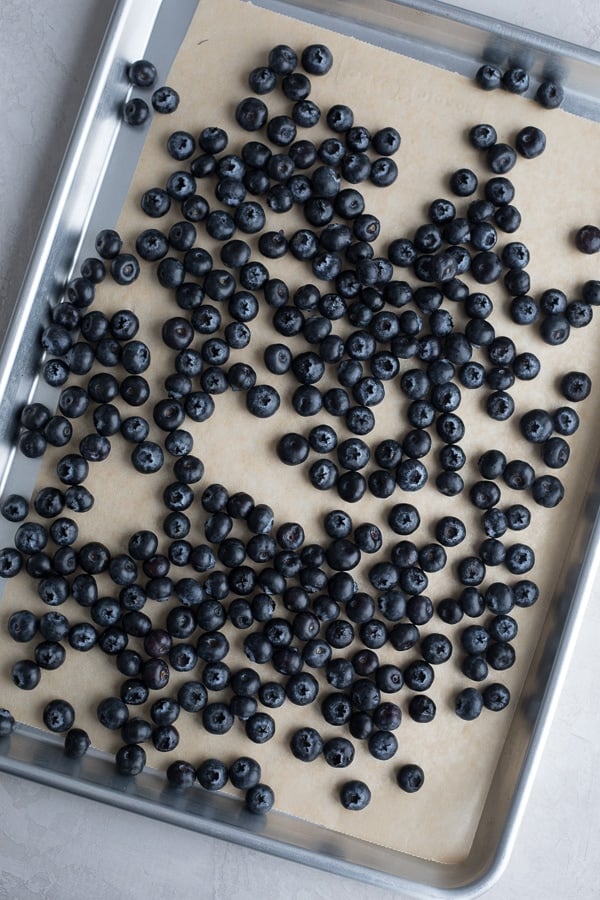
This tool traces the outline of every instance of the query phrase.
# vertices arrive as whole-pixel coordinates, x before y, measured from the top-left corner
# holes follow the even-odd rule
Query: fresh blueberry
[[[461,719],[468,720],[473,720],[479,716],[483,707],[483,698],[481,693],[475,688],[464,688],[457,696],[455,700],[455,709],[456,713]]]
[[[75,718],[75,712],[72,706],[68,701],[60,699],[48,701],[43,710],[42,716],[44,724],[50,731],[57,733],[67,732],[72,728]]]
[[[416,764],[404,764],[399,770],[397,774],[397,783],[406,793],[414,793],[420,789],[424,783],[424,773],[421,767]]]
[[[260,782],[247,790],[245,798],[245,807],[248,812],[257,815],[262,815],[269,812],[272,808],[275,801],[275,797],[273,789],[269,786]]]
[[[506,70],[502,76],[502,85],[508,92],[516,94],[523,94],[528,90],[530,81],[528,72],[523,67],[515,66]]]

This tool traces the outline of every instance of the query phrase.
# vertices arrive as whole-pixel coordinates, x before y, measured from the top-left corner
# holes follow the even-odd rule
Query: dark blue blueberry
[[[399,622],[389,633],[390,642],[395,650],[404,650],[411,649],[416,643],[419,638],[419,631],[415,624]]]
[[[277,84],[277,77],[274,70],[267,66],[261,66],[253,69],[248,76],[248,83],[251,90],[258,95],[266,94],[274,90]]]
[[[464,688],[457,696],[455,700],[455,709],[456,713],[461,719],[468,720],[473,720],[479,716],[483,707],[483,699],[481,693],[475,688]]]
[[[8,632],[12,639],[19,642],[27,642],[33,639],[38,629],[38,618],[33,612],[24,609],[12,613],[8,621],[7,626]],[[50,639],[48,635],[43,635]]]
[[[205,686],[200,682],[192,681],[182,683],[177,695],[177,701],[183,709],[189,712],[200,712],[207,705],[208,699],[208,695]]]
[[[146,190],[142,196],[141,201],[141,208],[145,214],[153,218],[159,218],[165,215],[169,210],[171,206],[171,199],[166,190],[157,187]]]
[[[561,437],[555,436],[548,439],[542,446],[542,458],[545,464],[550,468],[562,468],[568,461],[570,454],[570,449],[568,443]]]
[[[28,659],[23,659],[14,663],[11,669],[11,678],[16,687],[22,690],[33,690],[39,683],[41,679],[41,667],[38,663]]]
[[[429,663],[422,659],[418,659],[408,664],[404,671],[404,682],[408,688],[413,691],[425,691],[429,689],[433,683],[434,675],[433,669]]]
[[[196,779],[196,768],[190,763],[183,760],[177,760],[169,765],[166,771],[167,780],[170,786],[177,789],[189,788],[193,785]]]
[[[247,790],[244,804],[247,811],[255,815],[263,815],[269,812],[272,808],[275,801],[275,797],[273,789],[269,786],[260,782]]]
[[[394,161],[386,157],[381,157],[373,161],[369,177],[370,182],[376,186],[381,187],[387,187],[396,181],[398,174],[398,167]]]
[[[523,94],[528,90],[530,81],[528,72],[523,67],[515,66],[506,70],[502,76],[502,84],[503,88],[511,93],[518,94]]]
[[[421,789],[424,783],[424,773],[421,767],[416,764],[409,763],[404,765],[399,769],[396,777],[399,787],[407,793],[414,793]]]
[[[511,145],[500,142],[494,144],[487,149],[486,157],[487,163],[492,172],[498,175],[504,175],[513,168],[516,162],[517,156],[515,149]]]
[[[473,171],[467,168],[463,168],[454,172],[451,176],[449,182],[450,188],[455,195],[462,197],[470,196],[477,190],[478,182],[477,177]]]
[[[196,774],[200,784],[205,790],[216,791],[222,789],[227,783],[229,775],[228,767],[221,761],[217,759],[211,758],[203,761],[198,768]]]
[[[142,88],[149,88],[154,84],[157,74],[156,66],[150,61],[145,59],[141,59],[130,64],[127,68],[127,76],[132,85]]]
[[[358,811],[364,809],[369,803],[371,799],[371,791],[365,782],[357,780],[351,780],[344,783],[340,788],[340,802],[345,809],[352,811]]]
[[[469,586],[476,586],[482,583],[485,577],[485,564],[477,557],[473,556],[462,559],[457,566],[457,574],[462,585]]]
[[[233,725],[234,719],[228,704],[221,702],[214,702],[206,705],[202,711],[202,721],[205,729],[212,734],[222,735],[229,731]]]
[[[146,102],[139,97],[133,97],[123,105],[123,121],[130,125],[143,125],[147,120],[150,113],[150,108]]]
[[[529,159],[535,158],[544,152],[546,144],[546,137],[543,131],[535,126],[526,126],[517,133],[515,140],[516,149],[524,158]]]
[[[551,80],[543,80],[539,85],[535,97],[536,101],[545,108],[550,109],[558,108],[561,105],[564,98],[564,91],[562,86],[558,83]]]
[[[257,712],[248,719],[245,723],[245,729],[247,737],[255,743],[260,744],[264,743],[271,739],[275,732],[275,722],[273,718],[270,714],[262,712]]]
[[[323,750],[323,755],[327,764],[334,768],[344,768],[351,764],[355,756],[355,752],[353,744],[345,738],[337,737],[329,740],[324,743]]]
[[[527,607],[532,606],[537,600],[540,594],[539,589],[535,583],[526,579],[517,582],[514,587],[515,606]]]
[[[522,415],[519,423],[521,432],[526,439],[532,443],[543,444],[550,438],[553,430],[553,423],[551,415],[545,410],[541,409],[532,409]]]
[[[402,461],[398,466],[396,470],[396,481],[401,490],[408,492],[413,492],[419,490],[424,486],[428,478],[427,470],[420,460],[408,458]]]
[[[396,754],[398,747],[398,742],[395,736],[391,731],[383,730],[375,730],[368,739],[368,748],[370,753],[375,759],[382,760],[389,760]]]
[[[539,331],[544,342],[552,346],[556,346],[564,343],[568,338],[570,334],[570,326],[568,321],[564,315],[558,313],[545,316],[541,320]]]
[[[128,285],[134,282],[138,277],[140,272],[140,268],[138,260],[133,254],[127,253],[120,253],[111,260],[110,271],[115,282],[120,285]]]
[[[64,747],[65,756],[72,759],[77,759],[81,758],[85,755],[91,744],[89,736],[85,730],[78,728],[71,728],[65,736]]]
[[[535,478],[535,473],[531,464],[523,460],[511,460],[506,464],[503,474],[503,478],[505,482],[510,488],[518,490],[525,490],[531,487]]]
[[[485,63],[477,71],[475,77],[476,82],[481,89],[488,91],[498,89],[502,83],[502,72],[498,67],[490,63]]]
[[[453,598],[445,598],[438,603],[437,608],[437,613],[442,620],[448,624],[457,624],[462,620],[463,612],[459,602]]]
[[[528,572],[532,569],[535,562],[535,558],[534,551],[527,545],[520,543],[516,543],[507,548],[505,564],[511,573],[517,575],[522,575]],[[535,482],[532,488],[532,495],[540,505],[547,505],[541,501],[546,501],[549,496],[552,502],[547,504],[554,507],[562,498],[562,492],[559,490],[552,491],[550,488],[548,494],[544,493],[538,500],[534,492]],[[553,476],[544,476],[543,480],[545,485],[552,478],[551,488],[554,488],[554,482],[561,483]],[[543,479],[535,479],[538,483]]]
[[[490,645],[486,653],[486,659],[488,663],[493,669],[502,671],[511,667],[515,663],[516,655],[514,648],[510,643],[497,642]]]
[[[179,104],[179,95],[174,89],[168,86],[163,86],[154,91],[151,98],[152,105],[155,111],[162,114],[169,114],[174,112],[177,108]]]
[[[484,706],[491,711],[501,711],[510,703],[510,691],[506,686],[499,683],[493,683],[486,686],[482,693]]]
[[[532,496],[535,502],[546,508],[552,508],[559,504],[564,496],[564,487],[558,478],[552,475],[544,475],[536,478],[532,486]],[[515,570],[517,574],[521,574],[529,569]]]
[[[569,371],[561,378],[560,385],[560,389],[563,396],[570,402],[579,402],[587,398],[591,391],[592,382],[590,377],[587,373],[579,371]]]
[[[68,701],[61,699],[56,699],[48,702],[45,706],[42,713],[42,718],[45,726],[51,731],[57,733],[61,733],[69,731],[73,726],[75,718],[75,712],[72,706]]]
[[[485,406],[487,414],[493,419],[497,421],[504,421],[511,417],[515,408],[515,404],[511,395],[506,390],[496,390],[488,396]]]
[[[420,723],[425,723],[430,722],[434,719],[436,712],[436,706],[433,700],[426,695],[418,695],[411,698],[409,705],[409,714],[414,721]]]
[[[143,770],[146,763],[146,751],[137,744],[125,744],[118,749],[115,755],[115,765],[119,775],[139,775]]]

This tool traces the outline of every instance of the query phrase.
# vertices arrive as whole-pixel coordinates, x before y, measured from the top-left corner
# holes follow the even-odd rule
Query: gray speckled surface
[[[193,897],[233,900],[248,898],[312,900],[360,897],[369,900],[392,900],[392,894],[214,840],[5,775],[0,775],[0,899],[16,900],[120,897],[124,900],[142,898]],[[4,323],[11,310],[93,62],[112,7],[112,0],[2,0],[0,7],[0,78],[3,88],[3,112],[0,133],[0,211],[4,238],[0,246],[0,322]],[[514,897],[524,900],[589,900],[600,896],[600,839],[597,828],[600,805],[600,717],[597,700],[600,666],[596,635],[600,633],[600,609],[592,603],[577,649],[509,867],[487,896],[492,900]],[[587,0],[534,0],[526,5],[520,0],[464,0],[460,5],[600,50],[600,4]]]

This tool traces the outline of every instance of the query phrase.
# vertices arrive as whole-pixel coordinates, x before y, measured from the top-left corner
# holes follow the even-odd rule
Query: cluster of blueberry
[[[530,75],[527,69],[519,65],[511,65],[503,72],[494,62],[489,62],[482,65],[476,73],[476,82],[483,89],[488,91],[502,88],[513,94],[524,95],[529,91],[531,83]],[[560,107],[564,98],[564,90],[561,84],[554,79],[546,78],[540,81],[535,93],[535,100],[548,109],[554,109]]]
[[[131,84],[140,89],[149,89],[154,86],[157,75],[156,67],[149,60],[139,60],[129,65],[127,71],[127,75]],[[137,97],[132,97],[124,105],[122,113],[123,119],[128,125],[139,126],[144,125],[150,116],[150,107],[144,99]],[[179,104],[179,95],[174,89],[168,86],[162,86],[154,90],[151,97],[152,108],[158,113],[165,114],[174,112]]]
[[[443,632],[420,633],[436,614],[446,626],[487,615],[485,625],[470,625],[461,632],[462,673],[477,684],[514,664],[517,620],[510,612],[535,604],[539,589],[526,576],[534,566],[534,551],[524,543],[504,544],[502,536],[528,528],[531,513],[522,503],[501,509],[499,480],[545,507],[557,506],[565,493],[558,478],[493,449],[479,458],[479,479],[464,493],[482,514],[483,539],[477,555],[464,557],[457,566],[460,595],[436,604],[426,594],[429,573],[439,572],[467,533],[461,518],[445,515],[435,526],[436,542],[419,546],[408,538],[419,530],[420,513],[410,502],[395,503],[386,522],[399,541],[364,572],[373,590],[361,591],[350,571],[385,547],[381,528],[368,521],[355,525],[347,512],[335,508],[324,517],[325,543],[309,544],[299,522],[276,525],[271,507],[212,483],[201,494],[205,543],[196,543],[190,512],[204,469],[184,420],[202,424],[215,410],[215,398],[229,389],[244,392],[247,411],[259,418],[273,417],[282,402],[275,386],[257,383],[255,370],[246,361],[229,364],[231,351],[248,347],[251,323],[263,305],[271,309],[273,330],[283,339],[304,338],[309,348],[295,354],[283,340],[265,346],[263,363],[272,375],[294,377],[293,409],[303,420],[324,411],[340,420],[351,435],[343,440],[327,423],[280,436],[276,454],[285,465],[300,465],[317,452],[307,472],[313,486],[355,504],[369,491],[377,499],[420,490],[429,479],[424,461],[432,449],[432,425],[442,443],[436,486],[447,497],[464,492],[460,388],[490,388],[485,410],[494,419],[507,420],[516,409],[509,388],[538,375],[540,362],[492,327],[492,299],[459,279],[466,272],[481,286],[504,280],[514,324],[531,325],[542,314],[540,333],[549,344],[563,343],[571,329],[588,323],[600,298],[600,282],[587,282],[580,301],[547,290],[538,302],[529,296],[528,247],[514,240],[495,253],[498,231],[513,234],[521,219],[507,174],[520,158],[533,159],[545,149],[545,134],[532,126],[519,131],[514,147],[500,141],[492,125],[475,125],[469,136],[491,172],[481,199],[473,199],[480,182],[472,169],[458,169],[448,181],[455,200],[437,198],[412,238],[395,238],[383,257],[373,252],[382,227],[355,184],[389,187],[398,175],[392,156],[400,147],[400,134],[390,126],[370,135],[344,103],[331,107],[324,118],[333,135],[316,144],[296,136],[322,119],[308,79],[330,71],[332,54],[320,43],[297,53],[281,45],[248,78],[254,95],[239,102],[235,120],[246,132],[264,130],[270,144],[248,140],[238,152],[228,152],[228,135],[221,127],[204,128],[198,139],[182,129],[171,134],[166,149],[175,162],[191,161],[141,197],[142,210],[152,219],[163,218],[176,203],[183,219],[167,229],[148,228],[137,236],[134,256],[112,228],[97,234],[96,257],[85,260],[42,335],[44,380],[61,390],[56,414],[37,402],[21,410],[19,448],[29,458],[71,444],[74,420],[92,415],[93,429],[55,467],[61,487],[44,487],[33,497],[34,512],[51,526],[28,520],[29,502],[16,494],[3,499],[2,516],[17,525],[14,546],[0,551],[0,574],[10,578],[23,569],[38,582],[38,597],[51,608],[71,598],[92,620],[74,624],[60,612],[16,611],[7,626],[14,641],[41,639],[31,660],[19,660],[11,672],[16,685],[27,691],[65,660],[65,642],[80,653],[97,646],[114,659],[124,680],[119,695],[100,700],[96,718],[124,740],[115,760],[120,774],[137,774],[146,763],[145,741],[162,752],[175,750],[180,739],[175,723],[182,710],[199,716],[208,734],[227,734],[239,719],[248,738],[257,745],[273,738],[276,720],[269,712],[286,701],[304,707],[320,694],[319,670],[330,688],[320,707],[326,724],[344,727],[380,761],[397,755],[401,707],[381,697],[409,688],[408,713],[414,722],[431,722],[437,710],[428,694],[436,667],[450,660],[454,645]],[[84,485],[91,464],[107,459],[116,434],[132,444],[131,463],[140,474],[155,474],[170,462],[175,480],[163,489],[165,551],[154,531],[132,533],[125,552],[113,553],[97,540],[77,546],[78,524],[64,513],[90,510],[95,500]],[[150,347],[138,338],[139,320],[131,310],[88,310],[108,268],[117,285],[130,285],[140,274],[140,260],[156,265],[157,282],[173,295],[180,312],[163,323],[161,341],[174,355],[174,371],[164,379],[165,397],[149,398]],[[241,756],[229,766],[211,757],[197,766],[178,759],[166,771],[172,785],[243,788],[250,811],[265,812],[275,801],[256,760]],[[552,413],[535,408],[520,417],[520,432],[539,449],[544,466],[559,470],[570,458],[566,440],[580,424],[576,411],[565,405]],[[289,742],[293,756],[305,762],[321,758],[337,770],[352,763],[355,745],[346,736],[324,740],[315,728],[298,728]],[[399,439],[386,437],[373,448],[365,438],[375,427],[374,411],[392,380],[407,397],[409,430]],[[491,682],[484,689],[464,688],[455,699],[456,714],[465,720],[505,708],[511,697],[506,685]],[[66,735],[66,753],[81,756],[90,744],[67,700],[53,700],[43,711],[47,728]],[[295,258],[328,290],[307,283],[294,291],[269,272],[240,235],[256,235],[262,259]],[[249,663],[272,668],[285,682],[262,677],[254,668],[228,666],[226,625],[245,632],[242,648]],[[308,226],[292,233],[267,231],[264,207],[275,213],[301,209]],[[168,686],[172,672],[187,674],[202,665],[200,680],[182,681],[176,696],[151,701],[149,719],[129,713]],[[343,784],[339,798],[346,809],[363,809],[371,799],[368,785],[355,779]],[[563,395],[570,403],[585,399],[591,387],[588,375],[572,371],[562,380]],[[410,794],[425,782],[421,767],[408,762],[397,771],[398,786]],[[262,96],[279,87],[293,105],[290,114],[271,117]],[[377,652],[387,644],[399,653],[417,648],[420,656],[401,666],[382,662]],[[129,68],[132,82],[143,88],[154,84],[153,66],[143,60]],[[175,599],[164,628],[156,627],[145,603]],[[511,586],[499,580],[481,589],[488,567],[500,565],[521,579]],[[152,424],[141,412],[125,416],[118,406],[141,408],[149,401],[161,441],[150,439]],[[197,239],[200,224],[219,246],[221,269]],[[174,110],[176,93],[163,87],[153,103],[160,113]],[[125,121],[141,125],[147,116],[138,100],[127,103]],[[464,332],[456,328],[444,300],[463,308],[468,319]],[[213,208],[197,189],[198,179],[212,184],[221,208]],[[118,596],[100,596],[97,577],[108,576]],[[323,392],[316,385],[333,371],[338,385]],[[393,278],[397,268],[410,271],[419,285]],[[489,65],[476,76],[484,88],[493,86]],[[87,376],[96,367],[85,388],[68,382],[71,375]],[[523,80],[513,72],[503,80],[514,93]],[[547,107],[558,92],[547,87],[540,96]],[[337,321],[352,329],[345,338],[333,332]],[[350,655],[334,655],[358,641],[362,648]],[[195,574],[176,579],[172,572],[187,567]],[[456,208],[462,198],[469,198],[464,216]],[[209,701],[209,692],[223,692],[224,700]],[[120,381],[111,370],[119,365],[126,374]],[[1,714],[0,734],[11,722]],[[472,358],[481,349],[488,365]]]

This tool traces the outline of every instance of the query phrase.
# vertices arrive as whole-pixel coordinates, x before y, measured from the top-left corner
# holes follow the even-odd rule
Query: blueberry
[[[333,63],[333,57],[329,48],[323,44],[312,44],[304,48],[301,55],[301,64],[307,73],[319,76],[324,75],[331,69]]]
[[[552,475],[543,475],[535,479],[532,486],[532,496],[535,502],[544,507],[548,508],[552,508],[559,504],[564,496],[564,487],[558,478]],[[531,565],[526,569],[519,567],[516,571],[517,575],[529,570]]]
[[[496,130],[492,125],[486,124],[479,124],[474,126],[469,130],[468,137],[471,144],[477,149],[487,149],[496,143],[497,135]]]
[[[323,750],[323,755],[327,764],[334,768],[344,768],[351,764],[354,758],[355,752],[353,744],[345,738],[337,737],[329,740],[324,743]]]
[[[344,783],[340,788],[339,794],[341,803],[344,808],[351,811],[356,811],[364,809],[370,803],[371,797],[371,792],[368,786],[363,781],[355,780],[351,780]]]
[[[91,743],[89,736],[83,729],[77,728],[71,728],[65,736],[64,747],[64,751],[66,756],[72,759],[78,759],[83,757],[89,748]]]
[[[546,465],[551,468],[561,468],[568,462],[570,451],[569,446],[563,438],[556,436],[546,441],[542,447],[542,458]]]
[[[451,176],[449,182],[450,188],[455,195],[462,197],[470,196],[477,190],[478,182],[477,177],[473,171],[467,168],[462,168],[454,172]]]
[[[142,210],[149,216],[153,218],[160,218],[168,212],[171,206],[171,199],[165,189],[156,187],[146,190],[142,196],[140,203]],[[117,255],[115,252],[110,258]]]
[[[149,88],[154,85],[157,74],[156,66],[150,61],[145,59],[141,59],[130,64],[127,68],[127,76],[132,85],[142,88]]]
[[[564,90],[560,84],[551,80],[543,80],[539,85],[536,93],[535,98],[544,108],[551,109],[557,108],[561,105],[564,98]]]
[[[210,758],[203,761],[198,768],[196,774],[198,780],[201,786],[206,790],[215,791],[222,789],[227,783],[229,775],[228,768],[221,760]]]
[[[489,635],[487,631],[483,626],[477,625],[466,626],[461,635],[461,645],[466,652],[472,654],[481,654],[487,649],[489,642]]]
[[[166,771],[166,775],[169,785],[175,788],[188,788],[192,786],[196,780],[196,768],[190,763],[183,760],[177,760],[169,765]]]
[[[9,618],[7,626],[8,632],[12,639],[19,642],[27,642],[33,639],[38,629],[39,622],[37,617],[33,612],[24,609],[13,613]],[[43,636],[49,637],[47,634]]]
[[[514,648],[510,643],[500,642],[490,644],[486,653],[486,660],[493,669],[501,671],[508,669],[515,663],[516,655]]]
[[[580,252],[587,254],[594,254],[600,252],[600,228],[594,225],[589,224],[580,227],[575,236],[575,245]]]
[[[412,690],[420,692],[428,690],[434,679],[434,672],[432,666],[424,660],[415,660],[407,665],[404,671],[404,680],[407,687]]]
[[[209,733],[221,735],[230,730],[233,725],[234,720],[233,715],[227,704],[222,702],[214,702],[205,706],[202,711],[202,719],[204,727]]]
[[[48,701],[43,710],[42,716],[44,724],[50,731],[57,733],[61,733],[69,731],[73,726],[75,718],[75,712],[72,706],[68,701],[60,699]]]
[[[154,91],[151,98],[152,105],[155,111],[162,114],[169,114],[174,112],[178,107],[180,98],[176,90],[168,86],[163,86]]]
[[[368,748],[370,753],[375,759],[382,760],[389,760],[396,754],[398,747],[398,742],[396,737],[391,731],[381,730],[374,730],[368,739]]]
[[[485,577],[485,565],[477,556],[464,557],[457,565],[457,574],[462,585],[469,586],[477,586],[482,583]]]
[[[523,67],[515,66],[506,70],[502,76],[502,86],[511,93],[518,94],[523,94],[528,90],[530,81],[528,72]]]
[[[591,377],[584,372],[570,371],[563,376],[560,382],[560,387],[562,395],[568,400],[572,402],[578,402],[587,398],[591,391]]]
[[[146,753],[144,749],[137,744],[127,744],[120,747],[115,756],[115,763],[118,774],[125,776],[134,776],[140,774],[143,770],[146,763]]]
[[[481,66],[477,71],[475,77],[476,82],[481,89],[488,91],[499,88],[502,83],[502,72],[497,66],[488,63]]]
[[[560,407],[553,413],[553,422],[555,430],[561,435],[565,436],[569,436],[575,433],[579,425],[579,417],[576,411],[569,407]]]
[[[452,645],[449,639],[444,635],[437,633],[430,633],[421,641],[421,652],[426,662],[435,665],[445,662],[449,659],[452,653]]]
[[[495,711],[500,711],[506,708],[510,701],[510,691],[506,686],[499,683],[491,683],[483,691],[483,701],[484,705],[488,710]]]
[[[256,131],[261,129],[266,123],[268,116],[268,110],[264,102],[255,97],[251,97],[240,101],[236,108],[235,114],[236,120],[241,127],[248,131]]]
[[[424,783],[424,773],[421,767],[416,764],[405,764],[399,769],[396,777],[398,785],[407,793],[414,793],[420,789]]]
[[[535,158],[543,153],[546,145],[546,137],[543,131],[535,126],[528,126],[518,131],[515,141],[517,151],[526,159],[530,159]]]
[[[479,716],[483,707],[483,698],[481,693],[475,688],[464,688],[457,696],[455,700],[455,709],[456,713],[461,719],[468,720],[473,720]]]
[[[513,168],[516,162],[517,156],[516,152],[512,146],[502,142],[491,145],[487,151],[486,157],[487,163],[492,172],[498,175],[504,175]]]
[[[275,801],[275,797],[273,789],[269,786],[260,782],[252,787],[246,792],[245,801],[245,807],[248,812],[257,815],[263,815],[271,810]]]
[[[146,122],[150,114],[150,110],[148,105],[142,98],[132,98],[123,105],[123,119],[127,125],[140,126]]]
[[[38,685],[41,679],[41,668],[39,663],[26,659],[16,661],[11,669],[11,677],[13,682],[19,689],[26,690],[32,690]]]
[[[177,729],[171,724],[160,724],[152,730],[152,742],[156,750],[160,752],[169,752],[173,750],[178,746],[179,740],[179,735]],[[177,711],[179,706],[176,705]]]
[[[268,66],[258,66],[249,73],[248,82],[250,88],[255,94],[262,95],[268,93],[274,90],[277,84],[277,79],[276,72]]]

